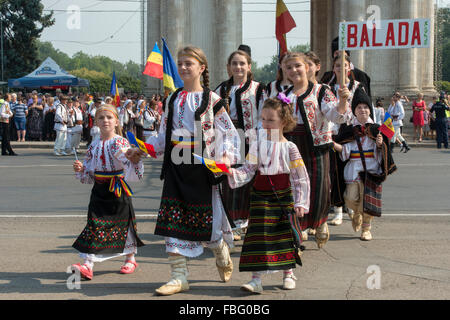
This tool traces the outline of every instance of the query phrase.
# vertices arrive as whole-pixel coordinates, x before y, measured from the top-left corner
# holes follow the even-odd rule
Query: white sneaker
[[[64,151],[63,150],[60,154],[63,156],[68,156],[68,154]]]
[[[307,241],[308,239],[308,233],[305,231],[301,231],[301,237],[302,241]]]
[[[289,275],[283,278],[283,289],[286,290],[291,290],[295,289],[296,285],[296,282],[294,282],[298,279],[292,274]]]
[[[60,152],[56,151],[54,151],[54,154],[57,156],[61,156],[62,154]]]
[[[263,290],[262,286],[262,282],[255,279],[253,279],[249,282],[241,286],[241,290],[246,291],[257,294],[261,294]]]

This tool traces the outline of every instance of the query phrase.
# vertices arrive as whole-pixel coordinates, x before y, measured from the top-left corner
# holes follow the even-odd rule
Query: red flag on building
[[[277,0],[276,11],[276,29],[275,34],[280,46],[280,55],[288,51],[287,46],[286,38],[286,34],[294,28],[296,24],[285,4],[282,0]]]

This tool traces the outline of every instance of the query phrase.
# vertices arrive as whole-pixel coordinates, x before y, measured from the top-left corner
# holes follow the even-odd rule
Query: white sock
[[[252,280],[254,280],[260,283],[261,283],[261,273],[257,272],[253,272],[252,275]]]
[[[87,266],[92,270],[93,270],[94,264],[94,262],[90,260],[87,260],[87,258],[84,262],[85,265]]]

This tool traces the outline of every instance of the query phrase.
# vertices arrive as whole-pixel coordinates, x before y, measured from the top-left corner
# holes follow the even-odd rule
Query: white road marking
[[[22,215],[24,214],[10,215],[12,214],[4,215],[0,214],[0,218],[83,218],[87,216],[87,214],[81,215],[75,215],[71,214],[63,215],[56,215],[58,214],[52,215]],[[382,218],[387,216],[392,217],[398,216],[411,217],[445,217],[449,216],[450,218],[450,213],[444,213],[440,214],[440,213],[435,214],[431,213],[430,214],[398,213],[385,213],[387,214],[382,214]],[[138,218],[157,217],[157,214],[139,214],[135,217]]]

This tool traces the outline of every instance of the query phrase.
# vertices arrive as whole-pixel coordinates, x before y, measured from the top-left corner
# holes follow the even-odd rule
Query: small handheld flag
[[[163,44],[163,82],[164,86],[172,91],[177,91],[175,90],[184,86],[184,84],[179,75],[178,72],[177,66],[172,57],[164,38],[162,38]]]
[[[114,98],[114,105],[117,107],[121,106],[120,105],[120,97],[117,83],[116,79],[115,72],[113,72],[113,76],[111,84],[110,92],[111,94]]]
[[[226,173],[230,173],[225,164],[221,163],[217,163],[216,161],[209,159],[207,159],[195,154],[193,154],[193,156],[204,164],[211,172],[215,173],[219,173],[223,172]]]
[[[73,151],[75,158],[76,161],[79,161],[77,154],[76,148],[74,146],[72,150]]]
[[[163,57],[157,44],[156,42],[155,45],[147,60],[143,74],[156,78],[163,80]]]
[[[132,132],[128,131],[127,133],[127,137],[131,145],[133,145],[137,147],[142,151],[154,158],[156,158],[156,153],[153,146],[154,145],[148,144],[136,138]]]
[[[383,123],[379,128],[379,131],[385,135],[388,139],[392,139],[393,135],[394,137],[395,131],[391,115],[387,112],[386,111],[385,116]]]

